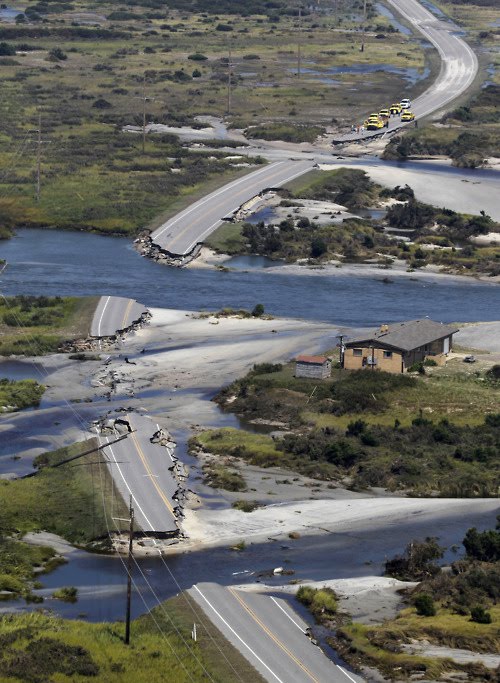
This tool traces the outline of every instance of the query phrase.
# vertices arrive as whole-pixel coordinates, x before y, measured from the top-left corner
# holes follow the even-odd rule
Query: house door
[[[443,344],[443,352],[444,354],[448,354],[450,350],[450,338],[448,337],[444,339]]]

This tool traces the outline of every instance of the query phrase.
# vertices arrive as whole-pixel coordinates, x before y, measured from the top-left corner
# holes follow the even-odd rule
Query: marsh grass
[[[0,494],[2,501],[0,508],[0,533],[25,533],[29,531],[46,531],[54,533],[77,545],[88,546],[99,540],[105,547],[108,542],[108,529],[106,521],[114,517],[126,517],[127,510],[121,496],[115,488],[106,466],[90,464],[103,458],[100,452],[92,453],[68,464],[55,468],[46,466],[87,451],[98,444],[94,438],[38,457],[38,465],[44,465],[37,475],[26,479],[0,480]]]
[[[0,304],[0,356],[17,355],[37,356],[57,351],[62,342],[87,337],[90,331],[90,326],[99,297],[57,297],[49,299],[46,305],[36,297],[7,297]]]
[[[87,623],[76,620],[67,620],[39,613],[19,615],[1,615],[0,620],[0,681],[7,683],[15,677],[33,683],[43,683],[50,679],[80,681],[92,680],[98,683],[120,683],[125,680],[137,683],[162,683],[168,671],[168,678],[176,683],[211,680],[215,683],[229,683],[237,680],[246,683],[262,683],[261,677],[208,620],[189,597],[180,596],[153,609],[151,613],[133,621],[131,627],[131,646],[126,646],[123,641],[124,624],[114,623]],[[196,643],[190,639],[194,619],[197,623],[198,639]]]

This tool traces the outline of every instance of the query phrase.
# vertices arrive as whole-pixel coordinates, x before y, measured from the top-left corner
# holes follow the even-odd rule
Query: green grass
[[[81,19],[74,12],[97,11],[86,2],[68,3],[67,10],[44,14],[43,25],[2,25],[0,39],[15,48],[26,43],[36,49],[0,65],[2,80],[0,166],[6,171],[2,174],[0,212],[4,228],[26,225],[92,230],[109,234],[132,235],[157,222],[157,217],[172,210],[182,196],[196,195],[205,184],[237,171],[232,164],[203,150],[189,150],[170,136],[148,134],[144,154],[140,135],[120,132],[125,124],[141,125],[145,78],[147,121],[178,125],[194,123],[196,114],[226,115],[227,53],[230,36],[234,74],[230,123],[243,125],[326,126],[335,117],[343,126],[399,96],[406,83],[401,77],[385,73],[371,74],[373,104],[366,102],[363,74],[340,74],[337,88],[320,81],[330,67],[364,62],[423,68],[426,58],[420,44],[404,35],[387,32],[383,41],[370,34],[365,35],[365,51],[361,54],[360,12],[328,5],[327,12],[303,17],[303,59],[314,64],[319,74],[303,74],[299,82],[295,73],[297,18],[282,15],[278,24],[260,16],[227,15],[223,18],[235,28],[230,34],[216,30],[217,18],[178,8],[163,8],[153,13],[150,8],[134,7],[127,21],[95,19],[102,27],[98,31],[73,25]],[[38,111],[42,113],[41,201],[34,201],[35,148]],[[47,59],[56,43],[68,57],[56,63]],[[186,57],[201,45],[207,60],[194,62]],[[106,2],[100,3],[98,15],[110,16],[117,6]],[[386,19],[375,15],[369,20],[384,25]],[[103,109],[93,106],[101,100],[110,105]],[[336,38],[332,51],[332,29]]]
[[[444,609],[439,609],[435,617],[418,616],[414,608],[404,609],[395,619],[378,626],[368,626],[357,623],[343,626],[338,633],[341,642],[346,643],[342,653],[350,659],[354,656],[355,661],[374,665],[385,674],[392,675],[396,669],[405,677],[416,671],[425,671],[425,679],[438,680],[444,672],[463,668],[466,672],[468,667],[457,664],[446,658],[430,657],[395,652],[394,648],[399,642],[428,641],[433,644],[457,648],[469,649],[476,652],[498,652],[500,645],[499,632],[500,608],[492,607],[489,611],[492,616],[492,624],[478,624],[471,621],[469,616],[458,615]]]
[[[13,381],[6,379],[0,379],[0,411],[7,412],[38,406],[45,390],[44,386],[33,380],[27,380]]]
[[[243,237],[241,232],[243,223],[223,222],[219,228],[205,239],[205,245],[217,252],[228,254],[240,254],[245,251],[246,241]]]
[[[42,574],[50,571],[64,561],[58,557],[52,548],[24,543],[16,538],[4,537],[0,532],[0,591],[9,591],[12,595],[0,597],[0,601],[11,598],[24,597],[29,600],[35,583],[35,579]]]
[[[500,401],[500,385],[481,370],[466,368],[460,360],[451,360],[446,367],[427,368],[426,376],[396,375],[334,369],[329,380],[298,379],[293,376],[294,364],[290,363],[277,372],[259,372],[254,370],[219,393],[217,400],[224,408],[243,416],[248,420],[261,418],[285,423],[292,432],[277,440],[269,436],[233,429],[211,430],[196,437],[195,443],[215,455],[240,457],[256,466],[280,466],[313,477],[338,481],[357,490],[377,486],[414,495],[469,496],[495,496],[499,485],[497,412]]]
[[[126,517],[126,508],[120,495],[115,488],[105,465],[93,464],[102,459],[102,453],[96,452],[57,468],[43,467],[37,475],[26,479],[0,480],[0,495],[2,502],[0,509],[0,533],[25,533],[29,531],[48,531],[61,536],[74,544],[85,546],[97,541],[107,543],[108,535],[105,514],[111,527],[115,529],[115,523],[109,521],[112,517]],[[37,460],[40,465],[56,463],[96,446],[96,440],[92,439],[39,456]]]
[[[131,643],[128,647],[123,641],[123,623],[88,623],[36,613],[21,615],[5,615],[0,617],[0,682],[25,681],[40,683],[51,680],[70,680],[75,682],[92,680],[98,683],[121,683],[128,680],[137,683],[160,683],[167,678],[174,683],[203,682],[209,677],[215,683],[231,683],[235,681],[262,683],[262,678],[212,625],[188,597],[182,596],[169,601],[154,609],[151,614],[133,621],[131,625]],[[193,621],[197,622],[198,640],[195,644],[191,639]]]
[[[51,299],[21,296],[6,298],[0,305],[0,356],[17,355],[37,356],[57,351],[62,342],[88,337],[90,330],[90,326],[99,297],[55,297]]]

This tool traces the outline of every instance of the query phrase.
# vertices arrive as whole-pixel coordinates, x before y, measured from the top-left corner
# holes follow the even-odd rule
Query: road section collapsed
[[[176,542],[182,537],[181,524],[184,515],[183,508],[189,491],[185,486],[187,473],[183,465],[175,455],[176,444],[171,435],[154,422],[150,417],[118,410],[111,413],[94,423],[94,429],[97,433],[113,481],[124,502],[128,504],[131,497],[136,524],[136,534],[145,537],[158,537]],[[113,535],[115,548],[119,551],[122,543],[126,543],[118,532]],[[115,443],[111,443],[121,436],[127,437]]]

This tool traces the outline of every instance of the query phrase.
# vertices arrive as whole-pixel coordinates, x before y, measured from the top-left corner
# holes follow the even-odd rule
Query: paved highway
[[[107,447],[103,450],[109,462],[108,467],[118,489],[126,503],[132,495],[137,527],[146,532],[166,533],[175,535],[178,531],[178,496],[182,503],[183,489],[173,472],[177,462],[172,449],[150,441],[159,428],[149,417],[134,414],[122,415],[116,427],[120,427],[120,432],[116,431],[98,437],[101,445],[115,440],[118,435],[127,431],[127,422],[132,431],[126,439]]]
[[[133,299],[111,296],[102,296],[96,308],[91,325],[90,336],[101,338],[102,337],[114,336],[119,332],[128,328],[134,323],[140,320],[141,316],[149,311]]]
[[[439,20],[428,10],[415,0],[389,0],[387,1],[437,49],[441,59],[441,68],[437,79],[426,91],[412,102],[412,110],[418,120],[442,108],[468,89],[472,85],[478,70],[478,63],[476,55],[470,47],[457,33],[458,27],[448,22]],[[379,135],[385,131],[367,131],[360,134],[350,134],[337,138],[338,142],[363,139]],[[413,126],[413,123],[401,124],[399,117],[393,117],[386,132],[392,131],[403,126]],[[389,102],[373,103],[372,111],[391,104]],[[404,92],[401,97],[411,97],[411,92]]]
[[[269,683],[360,683],[362,679],[329,660],[319,647],[313,645],[306,632],[308,625],[290,606],[286,600],[221,586],[213,583],[200,583],[192,587],[189,592],[208,617],[224,635],[258,671]]]
[[[231,215],[243,204],[264,190],[278,187],[308,171],[313,165],[313,161],[299,161],[283,160],[271,164],[234,181],[220,188],[192,205],[168,221],[151,234],[152,242],[163,250],[173,255],[189,255],[197,245],[222,223],[223,218]]]

